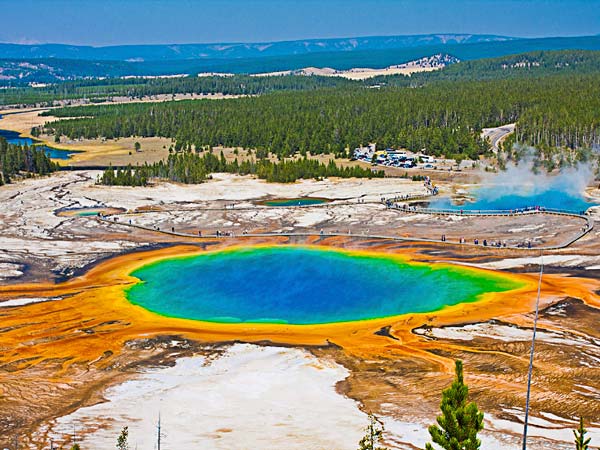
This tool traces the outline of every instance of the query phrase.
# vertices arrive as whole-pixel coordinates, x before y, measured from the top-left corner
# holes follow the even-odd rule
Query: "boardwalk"
[[[253,233],[249,232],[238,232],[234,230],[224,229],[207,234],[191,233],[177,230],[173,227],[162,227],[137,224],[127,218],[130,214],[118,214],[107,216],[98,216],[97,219],[107,223],[116,224],[137,229],[191,239],[229,239],[243,237],[270,237],[274,236],[299,237],[312,237],[316,236],[329,237],[358,237],[368,239],[378,239],[405,242],[411,242],[432,243],[459,246],[476,247],[488,249],[533,250],[556,250],[568,247],[592,231],[594,227],[594,221],[591,216],[546,209],[535,209],[519,211],[473,211],[463,212],[448,210],[430,210],[423,208],[401,208],[395,206],[387,206],[395,211],[413,214],[424,214],[436,216],[459,216],[516,217],[541,215],[569,217],[574,219],[581,220],[583,224],[576,234],[568,237],[560,244],[544,246],[510,245],[490,245],[484,245],[485,239],[481,240],[478,244],[464,240],[454,241],[443,238],[437,239],[413,237],[406,237],[389,234],[373,234],[366,230],[353,233],[349,232],[328,231],[320,229],[312,231],[285,231]],[[326,204],[284,207],[274,207],[278,209],[285,208],[323,208],[329,206]],[[234,205],[220,208],[212,208],[211,211],[226,211],[235,209]],[[257,206],[244,208],[246,210],[253,210],[268,209],[268,207]],[[342,202],[337,205],[358,205],[354,202]],[[147,211],[140,214],[153,212]],[[121,218],[125,218],[124,222]]]

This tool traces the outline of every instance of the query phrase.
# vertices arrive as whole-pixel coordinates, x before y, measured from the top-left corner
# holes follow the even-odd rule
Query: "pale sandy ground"
[[[530,448],[550,450],[571,450],[573,446],[573,437],[572,430],[577,427],[576,421],[555,416],[553,421],[548,421],[541,418],[531,416],[528,428],[528,444]],[[482,443],[481,448],[487,450],[521,450],[522,445],[518,437],[523,431],[522,418],[524,414],[523,410],[511,410],[504,413],[514,413],[514,421],[504,420],[488,414],[484,418],[484,430],[479,436]],[[425,423],[401,421],[385,416],[379,418],[383,423],[387,432],[386,436],[390,449],[414,450],[415,444],[419,448],[424,448],[426,442],[431,440]],[[589,428],[587,437],[591,437],[593,442],[597,442],[600,437],[600,424],[596,424],[593,428]],[[440,448],[434,444],[434,448]]]
[[[129,187],[112,187],[108,189],[102,186],[83,186],[88,194],[92,193],[97,200],[104,202],[110,202],[118,199],[124,208],[131,209],[148,204],[177,202],[181,204],[188,202],[221,200],[242,202],[269,196],[284,198],[293,198],[306,196],[333,199],[348,199],[361,197],[368,201],[379,201],[381,197],[406,194],[425,194],[427,191],[420,182],[414,182],[404,179],[326,179],[321,181],[309,180],[300,180],[295,183],[269,183],[251,176],[240,176],[229,174],[213,174],[213,180],[197,185],[184,185],[172,183],[162,183],[151,188],[133,189]],[[86,172],[92,177],[100,172]],[[75,190],[75,194],[83,194],[83,191]]]
[[[2,117],[0,120],[0,128],[16,131],[26,136],[30,136],[31,128],[42,125],[57,118],[51,117],[43,117],[38,115],[50,109],[31,109],[29,110],[14,110],[15,113],[6,115],[7,112],[13,112],[11,111],[1,111]]]
[[[156,423],[159,412],[165,436],[163,442],[164,448],[264,449],[340,449],[353,448],[359,441],[367,416],[358,409],[356,402],[335,393],[335,384],[347,376],[349,372],[340,365],[315,358],[304,350],[236,344],[222,357],[209,363],[203,357],[185,358],[178,361],[176,367],[152,370],[135,379],[110,389],[106,394],[108,402],[79,410],[56,421],[53,437],[60,443],[62,434],[71,434],[74,425],[79,431],[93,428],[95,424],[109,423],[108,427],[85,436],[82,441],[83,448],[112,448],[121,426],[130,425],[130,443],[133,448],[152,449],[156,440]]]
[[[168,148],[174,142],[170,139],[158,137],[130,137],[111,140],[97,139],[82,139],[72,140],[62,137],[60,144],[56,144],[52,136],[41,135],[39,139],[44,140],[53,147],[82,152],[73,154],[68,161],[60,160],[60,165],[85,166],[106,166],[110,164],[114,166],[141,165],[146,162],[150,164],[164,160],[168,157]],[[140,142],[141,151],[135,152],[135,142]]]
[[[37,298],[19,298],[6,301],[0,303],[0,308],[9,308],[18,306],[22,306],[31,304],[44,302],[61,300],[62,298],[58,297],[46,298]]]
[[[423,67],[413,66],[407,67],[397,66],[394,66],[381,69],[363,68],[355,68],[345,71],[335,71],[331,72],[326,67],[325,69],[311,68],[303,69],[306,75],[337,76],[353,80],[363,80],[379,76],[402,75],[410,75],[414,73],[427,72],[438,70],[441,68],[439,67]]]
[[[102,234],[111,232],[107,226],[95,221],[73,221],[68,218],[55,216],[55,211],[60,208],[104,206],[97,201],[87,196],[85,192],[74,195],[68,189],[73,185],[82,184],[86,186],[93,185],[94,178],[84,174],[62,172],[47,178],[31,179],[5,186],[0,191],[0,263],[8,264],[7,271],[3,273],[4,279],[17,278],[22,275],[24,265],[39,257],[49,260],[56,271],[74,267],[80,267],[102,256],[145,245],[144,241],[138,237],[135,241],[127,240],[127,234],[111,239],[106,239]]]
[[[303,181],[291,184],[268,183],[254,178],[223,174],[217,175],[214,180],[198,185],[180,185],[169,183],[162,183],[157,186],[140,188],[96,186],[95,181],[100,171],[55,172],[51,177],[31,179],[4,186],[0,190],[0,262],[6,270],[3,274],[3,279],[17,279],[23,274],[23,266],[40,257],[55,272],[70,271],[109,254],[148,245],[144,235],[134,230],[99,222],[93,218],[61,217],[56,215],[57,209],[70,208],[118,206],[127,209],[133,209],[144,206],[159,206],[169,204],[175,209],[186,206],[198,209],[208,205],[202,202],[221,200],[219,205],[231,202],[251,201],[269,196],[282,197],[314,196],[332,198],[359,197],[366,193],[367,199],[378,200],[380,194],[423,192],[423,185],[405,180],[378,179],[370,183],[366,180],[351,179],[347,180]],[[295,210],[301,217],[305,210]],[[187,212],[181,211],[181,218],[185,218]],[[223,226],[217,221],[213,226]],[[114,234],[111,239],[105,237]]]
[[[579,230],[581,223],[564,220],[557,216],[536,216],[517,218],[502,222],[492,218],[470,219],[458,216],[441,217],[388,210],[379,202],[381,197],[426,193],[422,183],[401,179],[328,179],[321,181],[305,180],[290,184],[267,183],[258,179],[227,174],[215,174],[214,180],[198,185],[183,185],[163,183],[150,187],[110,187],[94,185],[99,171],[72,171],[55,173],[51,177],[26,180],[0,188],[0,262],[3,266],[3,279],[18,279],[23,273],[23,266],[38,258],[54,272],[71,271],[106,255],[147,245],[150,238],[138,230],[97,221],[92,217],[62,217],[55,214],[60,208],[113,207],[132,211],[142,207],[159,208],[155,212],[123,216],[119,220],[152,227],[157,225],[164,229],[174,227],[196,233],[198,228],[213,232],[217,229],[224,231],[231,230],[239,235],[245,228],[256,227],[271,231],[302,231],[317,232],[321,229],[345,232],[419,237],[438,239],[442,232],[455,241],[461,236],[473,236],[477,233],[494,234],[510,241],[526,239],[558,243]],[[273,208],[257,207],[254,202],[267,198],[295,198],[304,196],[329,198],[335,201],[322,207],[304,208]],[[594,267],[600,265],[598,253],[573,251],[548,257],[546,262],[573,267]],[[487,263],[490,267],[511,268],[538,263],[535,258],[514,256]],[[586,245],[596,242],[600,230],[581,241]],[[235,203],[234,209],[211,211],[211,208],[222,208]]]
[[[478,337],[485,337],[506,342],[527,341],[531,339],[532,331],[525,329],[498,323],[478,323],[456,327],[434,328],[428,330],[422,329],[415,330],[415,333],[439,339],[445,339],[471,341]],[[562,331],[537,331],[535,340],[552,344],[564,344],[577,346],[582,350],[588,352],[592,356],[600,359],[600,340],[590,336],[572,335]]]
[[[336,393],[334,386],[348,376],[348,371],[340,365],[313,356],[304,350],[235,344],[219,359],[209,362],[203,357],[181,358],[174,367],[148,370],[136,378],[111,388],[105,394],[106,402],[81,409],[58,419],[39,431],[49,433],[56,443],[69,442],[74,429],[80,434],[80,442],[86,448],[111,448],[122,427],[129,426],[131,446],[135,448],[152,449],[156,441],[156,423],[160,412],[163,433],[162,443],[165,448],[266,449],[355,449],[368,420],[356,402]],[[536,448],[553,449],[571,449],[571,429],[576,426],[572,420],[550,415],[551,417],[532,417],[528,442]],[[428,417],[409,422],[384,415],[379,418],[384,423],[386,443],[393,449],[423,448],[429,437],[427,430]],[[515,423],[488,415],[482,436],[482,448],[489,450],[520,449],[517,435],[521,432],[518,420],[524,415],[518,410],[506,410],[507,414],[514,415]],[[470,332],[515,340],[527,340],[529,336],[520,336],[524,331],[500,330],[476,330],[477,325],[455,331],[468,340]],[[600,438],[600,428],[590,427],[590,436],[595,441]],[[540,334],[540,340],[548,338]]]
[[[5,263],[0,263],[0,281],[9,279],[13,278],[17,278],[23,275],[24,266],[21,264],[12,263],[8,262],[3,262]]]
[[[345,78],[353,80],[363,80],[379,76],[402,75],[410,75],[414,73],[435,71],[443,68],[442,66],[428,67],[424,67],[411,63],[391,66],[382,69],[366,68],[354,68],[346,70],[338,70],[327,67],[320,68],[314,67],[307,67],[302,69],[263,73],[254,75],[264,77],[290,75],[290,74],[309,76],[313,75],[320,76],[328,76]]]
[[[112,448],[120,427],[126,424],[132,429],[132,443],[139,442],[140,449],[151,448],[153,425],[160,408],[167,442],[172,438],[172,448],[192,448],[196,445],[209,445],[213,448],[282,448],[282,442],[288,448],[355,448],[366,420],[357,403],[336,393],[333,386],[349,374],[344,368],[314,357],[302,350],[236,345],[221,359],[206,365],[204,358],[184,359],[173,368],[153,369],[124,384],[110,389],[103,404],[81,409],[51,425],[57,434],[93,429],[101,418],[115,417],[102,430],[89,434],[87,448]],[[107,187],[93,185],[98,171],[59,172],[47,178],[30,179],[0,188],[0,265],[16,278],[22,274],[25,264],[38,263],[65,274],[99,258],[149,244],[148,235],[119,225],[109,225],[89,217],[59,217],[54,213],[60,208],[113,206],[131,209],[147,206],[161,207],[171,220],[185,222],[191,214],[204,214],[203,207],[232,203],[249,206],[249,220],[259,223],[275,220],[290,223],[295,227],[319,227],[324,219],[340,226],[385,227],[392,232],[400,224],[428,229],[439,220],[432,216],[396,214],[377,203],[380,197],[424,192],[421,183],[395,179],[302,181],[291,184],[272,184],[249,177],[217,174],[211,182],[186,187],[168,182],[145,188]],[[414,450],[414,445],[422,446],[427,438],[426,427],[434,418],[418,416],[418,411],[397,415],[401,394],[392,405],[382,407],[389,448]],[[530,431],[532,448],[570,449],[572,418],[534,417]],[[522,412],[515,411],[509,420],[488,415],[483,440],[485,449],[518,449]],[[513,341],[528,339],[527,333],[502,326],[492,327],[484,324],[460,329],[432,329],[433,337],[466,341],[485,337],[502,342],[505,335]],[[581,252],[576,249],[548,257],[547,264],[557,266],[595,267],[600,264],[598,253],[589,250],[600,237],[596,232],[581,244],[588,250]],[[296,197],[301,196],[325,197],[336,201],[324,208],[256,208],[253,201],[269,197]],[[540,334],[541,343],[582,348],[599,361],[598,342],[577,336],[558,332]],[[489,266],[512,268],[538,263],[536,257],[504,258],[496,256]],[[539,233],[540,229],[532,217],[529,222],[510,226],[517,233]],[[235,215],[212,218],[211,226],[222,226]],[[5,307],[38,302],[42,299],[20,298]],[[600,440],[599,424],[593,424],[591,430],[594,440]],[[462,227],[468,225],[468,218],[451,218]],[[354,204],[334,206],[349,198]],[[599,395],[582,386],[592,396]],[[374,203],[358,204],[359,199]]]

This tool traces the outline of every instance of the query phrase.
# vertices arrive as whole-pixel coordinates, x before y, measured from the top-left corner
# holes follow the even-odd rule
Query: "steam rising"
[[[456,209],[471,211],[508,211],[540,207],[547,209],[581,213],[598,203],[586,197],[586,188],[594,179],[594,171],[591,163],[581,163],[561,169],[558,173],[551,174],[539,170],[539,159],[535,158],[535,149],[528,147],[518,147],[517,151],[522,157],[518,164],[513,162],[509,163],[504,171],[497,173],[483,173],[480,186],[471,190],[468,196],[462,194],[456,197],[443,196],[432,199],[429,203],[430,208],[443,210]]]
[[[590,164],[580,163],[574,166],[562,169],[558,174],[549,174],[544,171],[536,173],[532,158],[528,158],[517,164],[509,163],[505,171],[493,174],[486,173],[482,181],[486,191],[487,196],[491,199],[509,195],[530,196],[537,196],[549,192],[564,193],[574,197],[581,197],[585,191],[586,187],[594,180],[594,170]]]

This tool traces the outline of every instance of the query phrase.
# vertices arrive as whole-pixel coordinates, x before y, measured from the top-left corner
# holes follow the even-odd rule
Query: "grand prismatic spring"
[[[379,255],[300,247],[256,247],[209,253],[188,257],[162,260],[135,270],[131,275],[143,281],[128,289],[127,296],[131,302],[165,316],[217,322],[250,322],[308,324],[318,324],[380,318],[404,314],[436,311],[446,306],[475,301],[486,292],[501,292],[519,288],[522,284],[496,274],[484,273],[451,265],[413,263],[391,255]]]

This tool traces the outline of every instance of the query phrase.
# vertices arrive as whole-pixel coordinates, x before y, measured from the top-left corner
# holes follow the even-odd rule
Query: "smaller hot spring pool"
[[[279,207],[306,206],[322,204],[330,202],[329,199],[313,197],[301,197],[297,198],[286,198],[276,199],[261,201],[259,204],[264,206]]]
[[[442,196],[434,198],[427,205],[428,209],[443,210],[461,210],[469,212],[486,211],[510,211],[537,208],[537,207],[574,213],[584,213],[588,208],[598,205],[585,197],[583,193],[570,192],[560,189],[541,190],[524,186],[520,190],[518,186],[508,189],[504,186],[491,185],[471,190],[466,198],[456,199],[450,196]]]
[[[116,214],[125,212],[125,209],[121,208],[101,207],[83,207],[81,208],[75,208],[63,209],[56,211],[56,216],[67,217],[88,217],[97,216],[100,214],[105,215]]]

